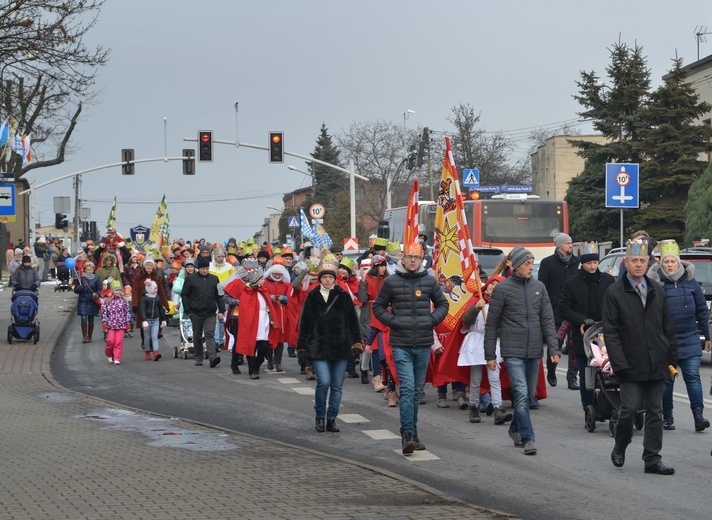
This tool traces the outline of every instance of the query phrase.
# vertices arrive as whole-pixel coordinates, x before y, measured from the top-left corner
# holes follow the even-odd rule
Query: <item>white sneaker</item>
[[[109,363],[113,363],[114,360],[112,359],[114,358],[108,357],[107,358],[109,362]]]
[[[113,363],[116,365],[120,365],[120,361],[114,361]]]

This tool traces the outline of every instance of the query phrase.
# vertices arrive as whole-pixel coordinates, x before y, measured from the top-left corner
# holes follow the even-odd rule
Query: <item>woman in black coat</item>
[[[82,343],[90,343],[92,338],[94,326],[94,319],[99,313],[100,309],[98,303],[100,294],[102,290],[102,283],[97,275],[94,274],[95,265],[89,261],[84,264],[83,271],[83,275],[78,277],[74,283],[74,292],[78,294],[77,309],[77,313],[80,317],[83,337]]]
[[[317,382],[315,392],[316,431],[321,432],[327,431],[334,432],[340,431],[335,422],[339,409],[347,363],[350,357],[360,354],[361,348],[361,339],[358,320],[351,296],[336,284],[336,266],[326,263],[321,265],[318,274],[320,285],[309,292],[302,309],[299,327],[298,350],[307,352],[315,371]],[[328,410],[326,404],[328,392],[329,396]]]

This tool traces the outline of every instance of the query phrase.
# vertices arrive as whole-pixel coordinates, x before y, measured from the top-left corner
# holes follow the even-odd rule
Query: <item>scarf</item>
[[[574,257],[573,254],[569,254],[565,255],[560,252],[558,248],[556,248],[554,253],[557,258],[563,263],[568,266],[571,262],[573,262]]]

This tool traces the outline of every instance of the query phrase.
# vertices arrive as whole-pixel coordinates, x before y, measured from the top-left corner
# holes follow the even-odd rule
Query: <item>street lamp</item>
[[[312,191],[312,199],[316,198],[315,197],[315,187],[314,176],[310,173],[301,170],[296,167],[296,166],[292,165],[288,165],[289,170],[298,172],[308,176],[311,177]]]
[[[408,155],[406,135],[406,124],[407,120],[411,114],[415,114],[415,111],[411,109],[407,109],[403,114],[403,134],[404,156],[404,161],[407,160]],[[387,198],[386,203],[387,206],[386,209],[391,209],[392,205],[392,193],[391,195],[393,176],[394,178],[400,168],[391,176],[387,176],[386,181]]]

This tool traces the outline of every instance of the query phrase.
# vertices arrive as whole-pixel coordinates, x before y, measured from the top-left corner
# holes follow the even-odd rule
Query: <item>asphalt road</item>
[[[549,396],[532,415],[538,449],[537,456],[526,456],[510,442],[506,426],[495,426],[489,417],[480,424],[469,424],[467,411],[457,409],[453,401],[449,409],[436,409],[436,390],[429,385],[426,389],[427,404],[420,407],[419,433],[428,450],[405,458],[400,452],[398,408],[388,408],[382,397],[358,379],[346,379],[339,422],[341,434],[318,433],[314,431],[313,384],[300,376],[296,359],[284,357],[284,374],[268,373],[265,365],[259,381],[231,373],[228,353],[222,353],[222,363],[214,369],[194,366],[193,360],[174,359],[172,347],[179,343],[178,328],[168,328],[162,342],[163,359],[157,363],[144,361],[138,338],[127,338],[122,366],[108,364],[100,337],[91,344],[82,344],[79,324],[76,317],[56,350],[52,368],[54,377],[67,388],[129,406],[169,416],[181,417],[358,460],[419,481],[465,501],[513,514],[525,519],[672,518],[706,518],[710,517],[706,481],[711,464],[712,430],[696,434],[682,380],[676,384],[675,418],[678,430],[664,433],[663,462],[676,468],[674,477],[643,474],[642,451],[642,432],[636,432],[623,469],[614,468],[609,459],[613,443],[606,423],[600,423],[593,434],[585,430],[578,392],[568,390],[561,370],[558,387],[549,389]],[[702,373],[706,397],[712,371],[709,354],[704,355]],[[712,419],[712,400],[706,398],[707,417]]]

